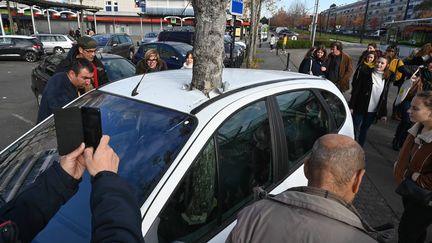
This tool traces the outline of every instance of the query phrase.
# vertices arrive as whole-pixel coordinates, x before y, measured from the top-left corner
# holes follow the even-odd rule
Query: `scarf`
[[[374,68],[375,64],[374,62],[370,62],[364,61],[364,63],[367,67],[372,68]]]

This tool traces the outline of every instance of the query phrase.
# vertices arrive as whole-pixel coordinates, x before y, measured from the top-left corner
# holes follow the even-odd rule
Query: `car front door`
[[[183,64],[181,60],[181,54],[176,51],[172,46],[165,44],[163,44],[159,46],[159,52],[160,56],[166,63],[168,67],[168,69],[177,69],[181,68]]]

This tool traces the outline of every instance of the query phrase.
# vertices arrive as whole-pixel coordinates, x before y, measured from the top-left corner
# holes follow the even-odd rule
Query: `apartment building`
[[[406,14],[406,19],[412,19],[416,18],[414,11],[414,7],[422,2],[422,0],[370,0],[367,10],[365,30],[375,30],[380,28],[385,22],[389,22],[395,20],[401,20],[405,19],[405,12]],[[364,16],[366,9],[367,0],[362,0],[349,4],[334,6],[321,12],[320,15],[324,23],[320,25],[323,29],[334,30],[338,24],[342,30],[352,30],[356,31],[360,30],[363,23]],[[409,1],[408,11],[406,11],[408,1]]]

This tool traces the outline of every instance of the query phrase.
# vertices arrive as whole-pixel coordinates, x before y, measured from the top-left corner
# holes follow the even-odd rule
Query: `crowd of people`
[[[395,45],[389,45],[383,54],[374,43],[368,44],[367,49],[361,54],[351,79],[352,66],[350,57],[342,52],[342,44],[337,42],[331,44],[329,56],[325,56],[326,51],[324,47],[314,47],[309,49],[299,68],[299,72],[317,76],[322,76],[333,82],[343,92],[347,91],[351,80],[351,96],[348,103],[351,110],[356,139],[361,147],[365,144],[367,132],[370,126],[378,120],[387,122],[387,101],[390,85],[396,86],[398,90],[397,96],[392,105],[392,118],[399,121],[391,146],[395,150],[400,151],[398,160],[395,164],[394,175],[400,187],[405,187],[406,180],[410,181],[412,190],[424,190],[432,195],[432,44],[428,43],[416,50],[406,60],[398,57],[399,48]],[[398,230],[398,236],[399,242],[425,242],[427,228],[432,222],[432,202],[423,202],[409,194],[398,193],[402,196],[404,210]],[[419,198],[425,198],[424,194]]]

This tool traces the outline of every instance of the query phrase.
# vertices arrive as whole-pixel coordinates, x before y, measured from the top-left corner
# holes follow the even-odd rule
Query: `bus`
[[[384,23],[384,27],[387,29],[386,34],[381,36],[380,43],[380,50],[385,51],[388,45],[396,44],[399,48],[399,57],[405,58],[409,56],[415,49],[419,49],[425,44],[432,41],[432,18],[425,18],[421,19],[414,19],[398,21],[393,21]]]

